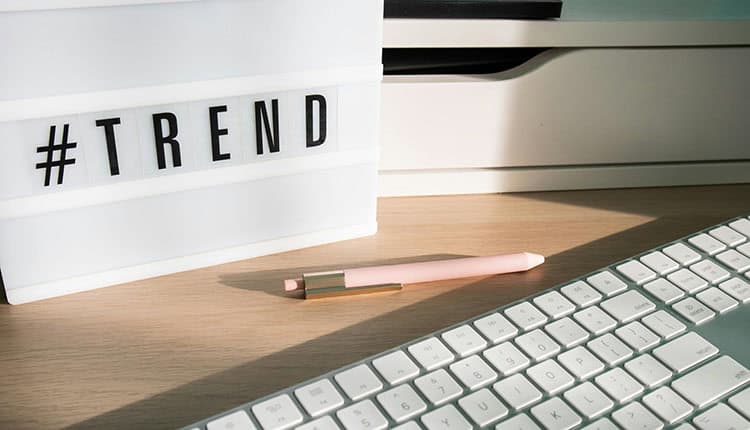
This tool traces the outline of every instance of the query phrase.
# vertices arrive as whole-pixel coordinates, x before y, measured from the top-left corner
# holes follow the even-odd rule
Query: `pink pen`
[[[470,257],[446,260],[369,267],[305,274],[302,279],[289,279],[284,281],[285,291],[304,290],[306,298],[317,298],[402,289],[402,284],[407,284],[468,277],[527,271],[543,263],[545,258],[541,255],[525,252],[514,254],[479,257]]]

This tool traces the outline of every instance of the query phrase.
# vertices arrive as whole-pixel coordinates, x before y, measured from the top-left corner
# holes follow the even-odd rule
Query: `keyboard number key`
[[[414,384],[427,399],[434,405],[439,405],[444,403],[461,395],[463,391],[456,381],[442,368],[433,372],[415,379]]]
[[[378,430],[387,428],[388,422],[373,403],[372,401],[368,399],[339,410],[336,414],[344,426],[346,430]]]
[[[398,422],[402,422],[425,411],[427,406],[412,388],[408,384],[404,384],[397,387],[379,394],[378,393],[377,400],[394,421]]]

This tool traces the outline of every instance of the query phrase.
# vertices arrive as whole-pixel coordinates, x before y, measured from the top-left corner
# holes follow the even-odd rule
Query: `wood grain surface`
[[[379,232],[375,236],[211,267],[20,306],[0,305],[0,429],[119,429],[177,428],[510,302],[731,217],[750,213],[750,185],[730,186],[667,188],[379,199]],[[304,272],[385,263],[421,261],[456,256],[486,255],[523,251],[537,252],[549,257],[544,265],[527,273],[409,285],[400,292],[309,301],[283,294],[281,280]]]

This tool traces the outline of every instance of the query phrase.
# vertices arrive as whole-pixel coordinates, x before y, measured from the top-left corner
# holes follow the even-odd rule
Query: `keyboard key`
[[[741,413],[746,417],[750,418],[750,388],[749,388],[731,397],[728,401],[731,406],[735,409]]]
[[[625,290],[628,286],[624,282],[608,271],[603,271],[586,279],[586,281],[600,292],[606,296],[610,296],[617,293]]]
[[[557,358],[560,363],[569,371],[573,373],[578,379],[586,379],[600,372],[604,369],[605,365],[587,349],[585,347],[579,346],[560,354]]]
[[[587,330],[595,335],[603,333],[615,327],[616,325],[616,321],[597,306],[592,306],[574,314],[573,318],[583,326]]]
[[[750,285],[746,282],[739,278],[733,278],[721,283],[719,286],[722,290],[737,300],[741,303],[745,303],[750,301]]]
[[[491,391],[485,388],[473,393],[458,400],[458,403],[461,408],[478,426],[483,427],[502,418],[507,415],[509,411]]]
[[[683,291],[667,280],[663,278],[659,278],[644,285],[644,289],[663,302],[669,304],[686,295]]]
[[[498,313],[494,313],[479,319],[474,322],[474,326],[486,337],[492,342],[496,344],[509,339],[516,335],[518,333],[518,329],[502,315]]]
[[[547,322],[547,317],[539,310],[529,302],[524,302],[504,310],[506,316],[514,323],[523,330],[526,331],[540,326]]]
[[[610,370],[598,376],[594,379],[597,385],[607,394],[618,403],[625,402],[632,399],[638,395],[644,390],[643,386],[639,383],[631,376],[621,368],[617,367]]]
[[[733,247],[742,243],[748,239],[738,232],[729,227],[725,226],[720,226],[709,231],[710,235],[715,238],[727,245]]]
[[[453,353],[439,340],[435,337],[431,337],[408,347],[408,351],[417,361],[423,367],[427,370],[433,370],[453,361],[455,357]]]
[[[419,374],[419,369],[403,351],[399,350],[389,354],[375,359],[372,364],[383,378],[393,386],[416,376]]]
[[[676,430],[697,430],[694,426],[688,423],[684,423],[673,429]]]
[[[452,404],[444,406],[439,409],[429,412],[421,417],[422,422],[428,430],[471,430],[472,426]]]
[[[702,233],[689,239],[689,242],[697,247],[709,255],[713,255],[717,253],[726,249],[726,245],[725,245],[716,239],[704,233]]]
[[[653,350],[653,355],[673,370],[678,373],[706,360],[719,352],[717,348],[695,332],[690,332],[685,335],[671,341]]]
[[[256,430],[256,429],[249,416],[244,410],[239,410],[212,421],[207,424],[207,430],[224,430],[228,429],[237,430]]]
[[[664,253],[684,266],[691,264],[700,260],[701,256],[691,248],[683,243],[679,242],[662,249]]]
[[[682,316],[694,324],[698,325],[713,318],[717,314],[705,305],[701,303],[693,297],[689,297],[671,306],[673,309]]]
[[[716,406],[697,416],[693,419],[693,423],[701,430],[731,430],[750,429],[750,423],[737,413],[725,404],[717,404]]]
[[[599,389],[595,385],[590,382],[586,382],[565,392],[564,397],[580,414],[589,419],[592,419],[603,414],[614,406],[614,402]]]
[[[631,360],[625,363],[624,367],[627,371],[638,379],[642,383],[648,387],[653,387],[667,381],[671,377],[673,373],[668,369],[664,365],[648,354],[644,354],[638,356]]]
[[[303,416],[299,410],[288,395],[284,394],[253,405],[251,409],[256,418],[264,430],[278,430],[290,428],[295,426],[303,421]]]
[[[681,269],[667,276],[667,279],[687,293],[692,294],[705,288],[709,285],[704,279],[687,269]]]
[[[750,257],[750,243],[746,243],[736,248],[737,250],[738,251],[746,256]]]
[[[729,296],[718,288],[714,287],[697,294],[696,298],[718,313],[724,313],[738,306],[739,302]]]
[[[542,394],[535,386],[530,383],[526,377],[519,373],[501,380],[493,385],[493,389],[506,403],[516,410],[524,408],[536,402],[542,398]]]
[[[634,290],[630,290],[622,294],[604,301],[601,303],[601,307],[620,322],[625,323],[635,319],[650,312],[656,308],[655,304],[646,298],[640,293]]]
[[[473,355],[450,365],[450,369],[467,388],[474,390],[489,384],[497,378],[497,373],[481,358],[477,355]]]
[[[738,272],[743,272],[750,269],[750,258],[745,255],[740,253],[733,249],[726,251],[721,253],[716,256],[717,259],[729,267]]]
[[[478,334],[468,325],[463,325],[443,333],[441,337],[460,357],[465,357],[480,351],[487,346],[487,341]]]
[[[415,378],[414,384],[427,399],[436,406],[444,403],[461,395],[463,390],[453,378],[444,369],[440,369],[416,379]]]
[[[660,310],[646,316],[640,321],[664,339],[670,339],[683,332],[687,328],[684,324],[667,312],[662,310]]]
[[[672,388],[696,406],[700,408],[722,397],[750,381],[750,371],[729,356],[723,356],[710,362],[671,383]]]
[[[625,430],[658,430],[663,428],[663,423],[642,405],[638,402],[634,402],[614,412],[612,415],[613,420]]]
[[[520,336],[515,339],[516,344],[528,355],[535,361],[540,361],[553,355],[557,354],[560,350],[560,346],[549,337],[546,333],[536,328],[535,330]]]
[[[526,372],[527,376],[547,393],[553,395],[573,385],[575,381],[574,378],[552,359],[549,359],[528,369]]]
[[[590,424],[583,428],[582,430],[621,430],[607,418],[602,418]]]
[[[520,414],[515,416],[510,419],[499,424],[495,428],[495,430],[543,430],[535,423],[525,414]]]
[[[611,366],[626,360],[633,355],[633,350],[631,349],[616,337],[612,334],[608,333],[587,343],[587,347],[595,354],[607,364]]]
[[[339,410],[336,414],[346,430],[376,430],[388,428],[388,423],[386,419],[380,412],[370,399],[368,399]]]
[[[601,300],[602,295],[589,285],[583,281],[577,281],[572,284],[562,287],[560,291],[570,300],[577,305],[583,307],[593,304]]]
[[[678,269],[680,267],[679,264],[664,254],[658,251],[654,251],[640,258],[640,261],[647,266],[660,275],[663,275]]]
[[[378,393],[377,399],[380,404],[392,419],[397,422],[402,422],[422,413],[427,409],[427,406],[412,388],[407,384],[403,384],[397,387],[379,394]]]
[[[570,314],[575,310],[575,306],[557,291],[551,291],[533,299],[534,304],[548,315],[554,319]]]
[[[405,423],[393,428],[393,430],[421,430],[421,427],[414,421],[409,421]]]
[[[311,421],[296,428],[295,430],[340,430],[340,428],[330,416],[326,415],[315,420]],[[408,428],[403,430],[409,430]]]
[[[685,325],[670,314],[664,310],[660,310],[641,319],[644,324],[664,339],[669,339],[685,331],[686,327]]]
[[[526,368],[530,364],[530,360],[510,342],[504,342],[504,343],[488,349],[483,352],[483,355],[504,377]]]
[[[670,424],[674,423],[689,415],[693,410],[692,406],[680,396],[668,387],[662,387],[648,394],[643,397],[642,402],[652,411],[663,420]]]
[[[712,261],[708,260],[703,260],[690,266],[690,269],[712,284],[716,284],[730,277],[730,273]]]
[[[616,335],[637,352],[642,352],[658,344],[661,338],[655,334],[638,321],[637,320],[615,330]]]
[[[655,278],[656,274],[642,263],[636,260],[631,260],[616,267],[617,271],[633,282],[639,285],[649,281]]]
[[[383,384],[366,364],[362,364],[355,367],[351,368],[339,373],[334,377],[336,381],[349,398],[355,401],[365,397],[382,389]]]
[[[750,220],[743,218],[729,223],[729,227],[737,231],[746,236],[750,236]]]
[[[294,392],[296,397],[311,417],[316,417],[334,409],[344,404],[344,399],[328,379],[323,379],[297,389]]]
[[[555,397],[531,408],[531,413],[547,430],[566,430],[571,429],[582,422],[581,418],[564,402],[560,398]]]
[[[558,320],[546,325],[544,330],[552,336],[552,338],[564,347],[568,348],[584,341],[589,337],[589,332],[585,330],[578,324],[568,317]]]

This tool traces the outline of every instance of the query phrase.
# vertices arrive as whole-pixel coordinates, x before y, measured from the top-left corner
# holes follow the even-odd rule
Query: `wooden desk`
[[[722,220],[750,212],[750,185],[730,186],[533,193],[518,194],[381,199],[379,205],[380,231],[376,236],[208,268],[20,306],[0,305],[0,365],[5,373],[0,383],[0,429],[79,428],[176,428],[491,309]],[[413,261],[459,255],[485,255],[529,250],[549,256],[546,264],[528,273],[409,286],[401,292],[314,301],[304,301],[282,295],[280,280],[308,271],[399,261]]]

